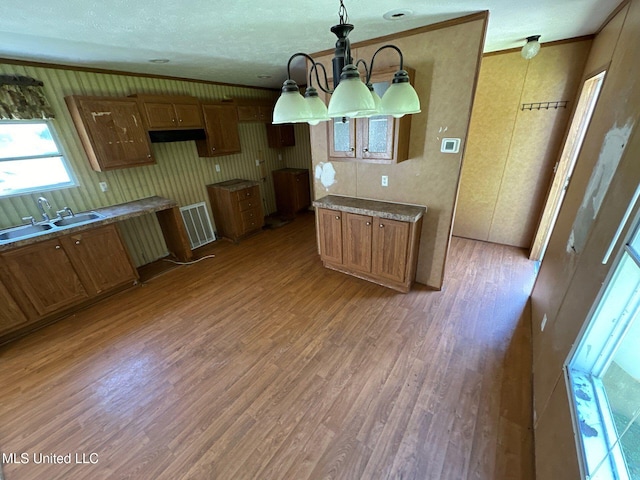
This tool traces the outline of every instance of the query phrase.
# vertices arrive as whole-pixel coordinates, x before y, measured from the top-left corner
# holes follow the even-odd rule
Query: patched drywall
[[[325,192],[329,192],[331,187],[336,184],[336,171],[333,166],[332,162],[319,162],[315,167],[315,179],[318,180],[325,190]]]
[[[566,249],[568,253],[579,253],[583,250],[593,222],[597,216],[614,174],[617,168],[628,141],[633,128],[633,119],[627,119],[626,123],[622,126],[615,125],[605,136],[597,162],[591,176],[582,202],[578,211],[568,240]]]

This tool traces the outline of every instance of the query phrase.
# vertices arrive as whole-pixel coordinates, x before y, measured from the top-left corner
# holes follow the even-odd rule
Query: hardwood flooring
[[[0,441],[5,479],[425,479],[530,480],[534,478],[531,418],[531,358],[529,296],[535,269],[522,250],[457,238],[453,239],[442,293],[418,286],[405,295],[322,267],[317,253],[312,213],[278,229],[265,231],[238,244],[217,242],[198,252],[216,257],[171,270],[0,349]],[[39,454],[70,455],[71,463],[35,463]],[[26,454],[29,463],[11,463],[10,454]]]

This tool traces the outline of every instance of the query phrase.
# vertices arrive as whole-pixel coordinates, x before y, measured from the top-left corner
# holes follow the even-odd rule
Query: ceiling
[[[332,48],[336,41],[329,28],[338,22],[339,0],[299,0],[284,2],[269,0],[248,1],[196,0],[171,1],[161,0],[2,0],[0,20],[0,57],[43,62],[199,79],[236,84],[278,88],[286,78],[286,63],[291,54],[301,51],[311,53]],[[344,0],[354,30],[350,35],[351,42],[356,42],[431,24],[485,10],[490,11],[485,53],[522,46],[527,36],[539,34],[541,43],[593,34],[620,2],[608,0],[540,0],[534,1],[492,0]],[[414,13],[393,21],[385,20],[382,15],[393,10],[408,10]],[[168,59],[169,63],[149,63],[153,59]],[[305,83],[303,77],[295,79]]]

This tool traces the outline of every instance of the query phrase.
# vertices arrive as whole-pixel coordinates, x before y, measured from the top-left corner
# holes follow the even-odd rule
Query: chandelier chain
[[[342,25],[347,23],[348,21],[348,16],[346,8],[343,2],[343,0],[340,0],[340,5],[338,15],[339,13],[339,23]]]

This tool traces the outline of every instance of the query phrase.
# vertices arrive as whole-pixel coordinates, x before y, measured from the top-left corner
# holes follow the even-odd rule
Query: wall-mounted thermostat
[[[458,138],[443,138],[441,146],[441,152],[446,153],[459,153],[460,144],[461,140]]]

